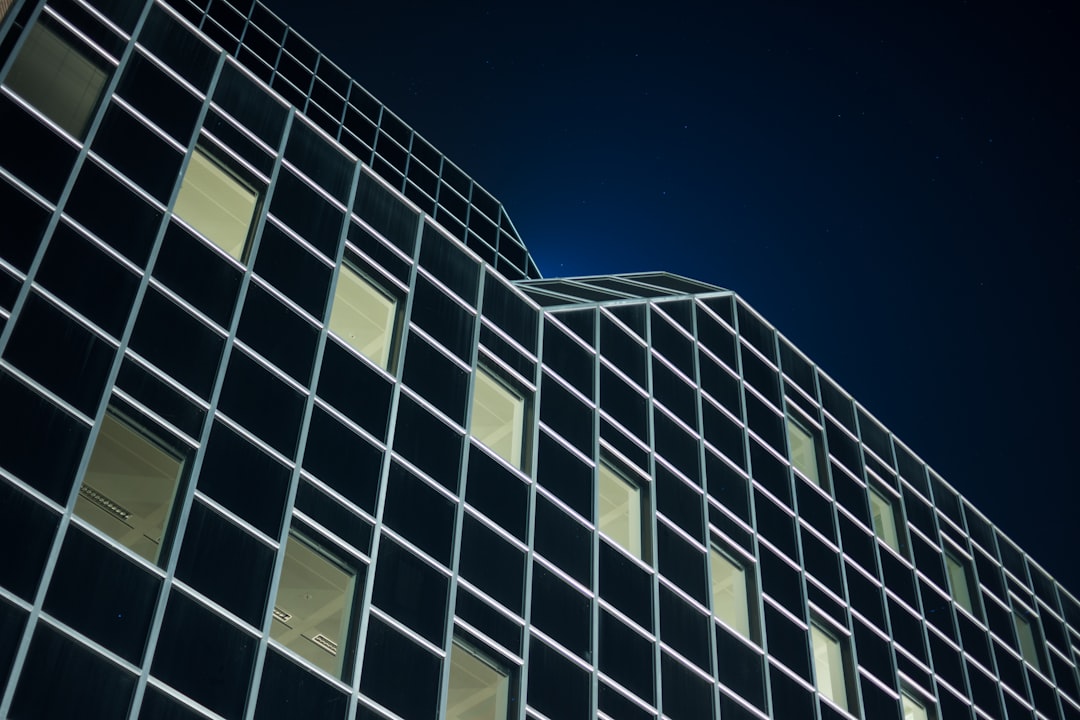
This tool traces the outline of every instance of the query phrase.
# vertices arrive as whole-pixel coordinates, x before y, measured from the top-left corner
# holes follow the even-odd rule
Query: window
[[[476,371],[475,386],[473,395],[471,427],[473,436],[505,460],[516,467],[522,468],[525,406],[525,398],[484,369],[478,367]]]
[[[903,715],[903,720],[930,720],[930,716],[925,705],[906,691],[901,690],[901,700]]]
[[[446,720],[503,720],[509,716],[511,679],[509,673],[455,640],[450,653],[450,670]]]
[[[106,415],[93,449],[75,507],[75,514],[149,561],[158,562],[177,490],[184,469],[185,459],[177,449],[167,446],[125,418],[109,410]]]
[[[748,586],[745,569],[714,547],[710,551],[710,566],[712,581],[712,591],[713,611],[715,616],[747,639],[751,639],[751,629],[748,602]]]
[[[945,552],[945,561],[948,579],[949,591],[955,603],[974,616],[974,609],[969,588],[967,567],[964,563],[949,552]]]
[[[345,263],[341,269],[335,291],[328,328],[352,347],[384,369],[389,369],[397,306],[396,300],[379,289],[365,277]]]
[[[1014,622],[1021,653],[1024,660],[1038,670],[1042,671],[1041,656],[1039,649],[1040,644],[1036,638],[1036,630],[1031,619],[1020,612],[1014,612]]]
[[[613,541],[639,559],[643,559],[642,507],[641,488],[633,483],[606,463],[600,462],[598,470],[597,528]]]
[[[350,651],[349,634],[356,595],[357,572],[294,530],[288,536],[279,585],[274,604],[271,637],[294,652],[335,677],[341,677],[347,669],[346,660]]]
[[[101,97],[107,78],[104,60],[81,50],[58,32],[39,22],[30,28],[24,43],[5,80],[6,84],[66,131],[80,139],[84,138],[92,117]]]
[[[254,187],[200,147],[196,147],[185,172],[173,212],[201,234],[239,261],[245,260],[251,230],[259,199],[259,195]]]
[[[816,623],[811,623],[811,638],[813,654],[813,665],[817,690],[823,695],[845,710],[849,710],[845,664],[844,649],[839,640]]]
[[[791,464],[815,485],[821,486],[820,467],[817,444],[814,435],[800,423],[788,417],[786,422]]]
[[[897,553],[901,552],[894,506],[889,499],[870,487],[869,494],[871,517],[873,529],[878,538],[884,542]]]

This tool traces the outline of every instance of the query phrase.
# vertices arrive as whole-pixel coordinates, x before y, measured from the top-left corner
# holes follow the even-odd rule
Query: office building
[[[0,383],[0,542],[0,716],[15,718],[272,718],[806,720],[1075,720],[1079,717],[1080,603],[732,291],[663,273],[544,280],[499,202],[263,6],[212,0],[17,0],[0,3]]]

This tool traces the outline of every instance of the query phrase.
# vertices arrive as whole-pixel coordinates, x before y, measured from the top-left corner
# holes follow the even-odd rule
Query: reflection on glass
[[[502,720],[508,717],[510,678],[506,672],[494,666],[455,641],[450,654],[450,672],[446,716],[447,720]]]
[[[973,606],[968,583],[967,570],[964,564],[950,553],[945,552],[945,560],[950,594],[955,602],[969,613],[974,614]]]
[[[883,495],[870,488],[869,495],[872,524],[875,534],[891,548],[896,552],[900,552],[900,546],[894,509],[891,502]]]
[[[816,485],[821,485],[816,443],[813,436],[800,424],[788,417],[786,421],[788,440],[790,448],[790,459],[793,466]]]
[[[598,475],[599,483],[598,494],[597,523],[598,529],[619,545],[641,560],[642,556],[642,526],[640,489],[608,465],[600,462]]]
[[[724,554],[714,548],[710,552],[710,565],[712,580],[712,589],[713,609],[715,616],[735,630],[745,638],[750,639],[750,629],[747,586],[747,582],[744,568],[733,562]]]
[[[523,398],[482,368],[477,368],[472,407],[472,435],[502,458],[516,467],[521,467],[524,426],[525,403]]]
[[[384,369],[388,369],[396,309],[396,301],[381,291],[366,279],[347,265],[343,265],[336,286],[329,324],[329,328],[355,349]]]
[[[32,27],[5,80],[6,84],[69,133],[80,139],[84,137],[91,118],[101,96],[107,77],[101,62],[80,51],[55,32],[39,22]]]
[[[258,200],[256,191],[200,148],[196,148],[185,173],[176,201],[174,211],[176,215],[237,260],[243,261]]]
[[[151,562],[158,562],[161,544],[183,467],[183,459],[137,428],[112,413],[107,413],[95,443],[75,508],[75,514]]]
[[[293,532],[288,537],[278,590],[274,605],[271,637],[318,667],[337,677],[343,673],[348,630],[356,580],[356,573]]]
[[[848,705],[842,648],[838,640],[815,624],[811,624],[811,637],[813,652],[814,669],[817,691],[847,711]]]

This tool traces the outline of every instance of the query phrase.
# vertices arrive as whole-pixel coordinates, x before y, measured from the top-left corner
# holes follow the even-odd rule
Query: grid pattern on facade
[[[503,259],[502,209],[392,116],[306,43],[258,5],[246,12],[217,0],[205,12],[187,4],[63,1],[14,4],[0,25],[0,210],[7,224],[0,250],[0,406],[12,422],[0,445],[0,538],[16,549],[0,566],[0,717],[271,717],[281,707],[304,707],[313,718],[803,718],[1080,719],[1080,604],[733,292],[663,273],[519,282],[533,273],[528,257]],[[81,93],[45,100],[10,73],[20,66],[80,79]],[[360,141],[350,107],[371,122],[370,143]]]

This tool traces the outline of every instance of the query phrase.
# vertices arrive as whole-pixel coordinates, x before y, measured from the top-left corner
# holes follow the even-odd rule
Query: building
[[[663,273],[544,281],[499,202],[261,5],[236,7],[225,1],[17,0],[0,4],[0,407],[6,420],[0,462],[0,716],[15,718],[488,718],[995,720],[1080,718],[1080,603],[731,291]]]

